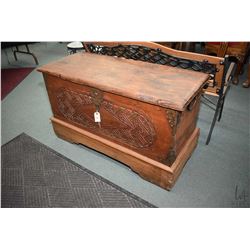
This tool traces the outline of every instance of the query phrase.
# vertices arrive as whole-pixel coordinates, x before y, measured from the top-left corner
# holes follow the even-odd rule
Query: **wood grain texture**
[[[79,85],[46,74],[45,79],[46,85],[54,116],[59,119],[91,132],[136,151],[141,154],[145,155],[161,162],[164,161],[173,142],[172,130],[166,117],[164,108],[120,96],[115,95],[111,93],[103,92],[103,101],[99,108],[101,116],[101,124],[95,123],[93,114],[97,109],[91,98],[89,98],[93,89],[87,86]],[[61,100],[63,91],[66,91],[75,94]],[[85,104],[80,101],[85,97]]]
[[[120,46],[120,45],[125,46],[131,45],[142,46],[152,49],[160,50],[161,51],[171,56],[177,57],[181,59],[188,60],[194,60],[200,62],[207,62],[216,66],[216,72],[213,83],[212,82],[211,86],[210,83],[208,88],[204,89],[204,92],[209,95],[214,95],[218,97],[218,93],[223,86],[223,76],[225,67],[224,64],[224,58],[222,57],[216,56],[212,56],[205,54],[194,53],[194,52],[181,51],[177,49],[173,49],[165,46],[164,45],[153,42],[133,42],[135,41],[129,42],[125,42],[121,41],[117,42],[98,42],[94,41],[96,42],[84,42],[84,46],[87,52],[88,51],[89,52],[87,44],[94,44],[100,46],[105,46],[109,47]],[[209,80],[207,83],[211,82]]]
[[[209,75],[181,69],[130,60],[90,54],[76,54],[54,63],[50,64],[39,69],[43,74],[54,117],[52,121],[55,132],[58,136],[71,142],[84,144],[126,164],[146,179],[164,188],[169,189],[173,186],[185,163],[194,149],[198,139],[199,131],[196,126],[200,103],[202,88]],[[95,122],[94,114],[97,110],[100,114],[101,122]]]
[[[96,42],[92,42],[88,41],[90,42],[84,42],[84,46],[87,51],[88,51],[86,44],[92,44],[108,46],[113,47],[111,46],[126,45],[132,45],[145,46],[149,48],[158,49],[172,56],[176,56],[185,59],[191,59],[199,61],[207,60],[209,63],[220,64],[224,59],[221,57],[212,56],[208,55],[201,54],[185,51],[177,50],[154,42],[136,41],[131,41],[123,42],[125,41],[113,42],[100,42],[94,41]]]
[[[55,133],[61,138],[75,143],[80,143],[105,154],[128,165],[133,170],[137,173],[143,178],[155,184],[160,186],[165,189],[170,190],[174,185],[184,166],[197,144],[199,132],[199,129],[195,129],[176,159],[172,167],[170,167],[146,157],[139,154],[118,144],[112,142],[96,135],[74,126],[66,122],[60,120],[56,118],[51,118],[52,122]]]
[[[85,85],[126,97],[160,106],[183,111],[190,101],[192,101],[193,96],[201,90],[209,76],[206,74],[172,67],[163,65],[158,65],[144,62],[122,59],[124,58],[115,58],[108,56],[98,55],[86,53],[78,53],[67,57],[58,61],[41,67],[38,70],[45,73],[56,76],[62,79],[69,80],[76,83]]]

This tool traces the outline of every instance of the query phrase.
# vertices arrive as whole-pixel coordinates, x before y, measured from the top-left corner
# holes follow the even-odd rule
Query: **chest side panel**
[[[200,93],[195,96],[193,101],[193,105],[191,105],[190,109],[187,108],[184,112],[180,113],[180,114],[176,128],[176,135],[175,139],[176,143],[176,153],[178,154],[181,150],[195,129],[197,124],[198,116],[200,107],[200,103],[201,95]]]
[[[120,96],[109,93],[85,86],[69,82],[50,75],[45,75],[45,80],[52,108],[55,117],[71,123],[81,128],[127,147],[141,154],[161,162],[164,162],[173,142],[172,130],[168,122],[165,117],[165,109],[157,106],[145,103]],[[94,112],[98,110],[101,116],[101,123],[94,122]]]

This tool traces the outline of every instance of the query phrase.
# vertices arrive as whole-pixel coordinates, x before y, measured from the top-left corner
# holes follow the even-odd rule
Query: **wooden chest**
[[[80,143],[105,154],[126,164],[144,178],[168,190],[172,187],[189,157],[197,144],[199,130],[196,126],[202,88],[207,79],[208,75],[183,69],[114,57],[84,53],[78,53],[41,67],[37,70],[43,73],[52,109],[54,115],[51,119],[55,133],[61,138],[76,143]],[[94,112],[101,116],[94,119]]]

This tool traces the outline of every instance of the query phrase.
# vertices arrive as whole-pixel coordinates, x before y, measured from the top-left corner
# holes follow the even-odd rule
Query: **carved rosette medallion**
[[[57,93],[58,108],[63,117],[70,121],[104,135],[118,140],[134,148],[148,148],[153,144],[156,138],[156,133],[153,124],[147,116],[147,115],[140,111],[134,110],[130,108],[124,107],[103,99],[102,92],[98,90],[94,90],[90,93],[81,93],[64,88],[60,88]],[[112,117],[113,122],[109,123],[101,122],[101,126],[94,122],[93,114],[87,113],[85,107],[88,105],[93,105],[100,110],[101,113],[105,111],[107,113]],[[106,120],[104,116],[102,120]]]

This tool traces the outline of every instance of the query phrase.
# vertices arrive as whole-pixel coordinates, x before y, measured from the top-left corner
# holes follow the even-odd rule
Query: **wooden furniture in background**
[[[208,74],[144,62],[87,53],[79,53],[67,57],[61,60],[39,68],[43,74],[53,112],[52,123],[56,134],[62,138],[77,143],[82,143],[126,164],[144,178],[168,190],[173,186],[196,145],[198,140],[199,130],[196,125],[200,104],[200,98],[203,87],[209,77]],[[96,114],[100,115],[99,119],[94,118]]]
[[[151,42],[85,42],[84,44],[86,52],[111,56],[148,62],[156,64],[166,65],[174,67],[179,67],[183,69],[206,73],[210,75],[210,78],[204,88],[204,98],[209,104],[215,111],[206,142],[207,145],[210,141],[217,118],[220,120],[222,115],[223,108],[226,95],[229,89],[229,82],[231,77],[232,65],[229,66],[227,58],[217,57],[177,50],[158,44]],[[210,95],[218,97],[217,101],[215,104],[205,96]]]
[[[233,82],[234,84],[238,84],[239,80],[239,76],[241,73],[243,69],[244,64],[246,60],[246,56],[249,49],[249,43],[247,42],[209,42],[205,43],[205,54],[218,56],[219,57],[225,57],[225,55],[232,56],[230,57],[235,57],[237,60],[237,67],[233,78]]]
[[[250,87],[250,62],[247,66],[247,78],[245,82],[243,83],[243,87],[247,88]]]

